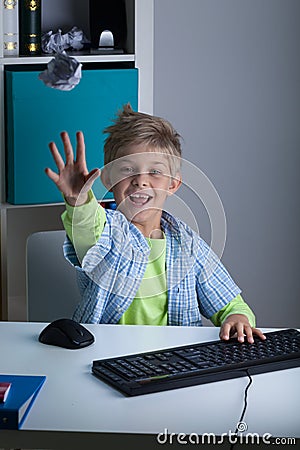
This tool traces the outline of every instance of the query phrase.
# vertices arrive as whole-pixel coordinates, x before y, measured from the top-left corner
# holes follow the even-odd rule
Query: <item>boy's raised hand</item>
[[[76,134],[77,145],[76,150],[76,159],[74,159],[74,152],[67,132],[61,132],[61,138],[63,143],[65,156],[65,162],[63,159],[57,148],[56,144],[52,141],[49,145],[50,150],[57,167],[58,173],[55,172],[49,168],[45,168],[45,172],[49,178],[53,181],[64,196],[66,201],[73,206],[79,206],[85,203],[88,198],[88,193],[97,177],[100,175],[100,169],[93,169],[90,173],[87,168],[85,154],[85,146],[83,133],[79,131]]]

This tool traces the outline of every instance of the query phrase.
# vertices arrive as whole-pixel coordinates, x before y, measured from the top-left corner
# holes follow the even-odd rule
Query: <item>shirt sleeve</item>
[[[210,319],[215,326],[221,326],[222,324],[229,315],[236,314],[241,314],[245,315],[248,319],[251,327],[256,327],[256,321],[254,313],[243,299],[241,295],[239,294],[224,307],[219,311],[213,315]]]
[[[65,201],[66,209],[61,216],[63,225],[69,238],[73,245],[77,255],[78,260],[81,262],[89,249],[97,242],[103,231],[106,221],[106,217],[104,209],[97,201],[92,191],[89,191],[88,196],[88,201],[83,205],[74,207],[70,205]]]

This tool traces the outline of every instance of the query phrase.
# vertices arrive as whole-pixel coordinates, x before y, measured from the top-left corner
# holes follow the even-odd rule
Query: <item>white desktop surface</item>
[[[91,364],[93,360],[187,344],[218,339],[219,328],[209,327],[168,327],[101,325],[84,325],[95,335],[95,343],[88,347],[78,350],[70,350],[38,343],[38,335],[47,324],[42,323],[0,322],[0,374],[27,374],[46,375],[47,379],[33,405],[21,430],[75,431],[79,432],[152,434],[157,435],[167,429],[169,433],[196,433],[200,435],[204,433],[213,433],[219,435],[234,430],[243,409],[244,390],[248,382],[247,377],[206,384],[133,397],[126,397],[91,374]],[[253,376],[253,383],[248,392],[248,405],[244,421],[248,426],[247,432],[262,434],[269,433],[273,436],[300,437],[299,404],[300,406],[299,383],[300,368],[278,371]]]

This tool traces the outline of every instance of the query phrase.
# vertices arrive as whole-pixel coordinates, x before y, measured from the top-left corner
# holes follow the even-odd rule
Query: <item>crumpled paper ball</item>
[[[90,42],[85,36],[82,30],[75,26],[68,32],[63,35],[60,29],[54,34],[52,30],[42,35],[42,41],[41,46],[44,53],[60,53],[68,49],[80,50],[88,44],[90,44]]]
[[[57,53],[53,59],[48,63],[47,67],[44,71],[39,74],[39,79],[43,81],[46,86],[60,90],[65,91],[69,91],[73,89],[80,81],[82,75],[81,72],[82,64],[77,61],[76,58],[68,56],[65,52]]]

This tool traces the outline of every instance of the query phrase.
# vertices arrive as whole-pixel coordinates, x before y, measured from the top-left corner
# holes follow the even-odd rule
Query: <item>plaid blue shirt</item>
[[[119,211],[105,210],[106,216],[106,223],[100,238],[94,246],[89,249],[80,266],[74,247],[67,237],[64,244],[64,256],[77,268],[79,287],[82,299],[74,313],[73,319],[82,323],[109,323],[116,324],[127,309],[134,298],[145,273],[150,251],[147,241],[140,231]],[[166,212],[162,212],[161,226],[166,236],[166,262],[168,309],[168,325],[201,326],[201,315],[207,318],[211,317],[242,292],[232,279],[223,265],[203,239],[183,222]]]

